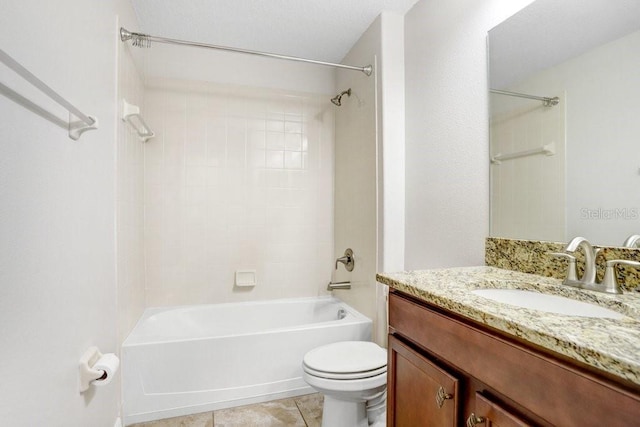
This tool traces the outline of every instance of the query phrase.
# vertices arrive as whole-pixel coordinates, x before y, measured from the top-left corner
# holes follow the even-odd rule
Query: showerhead
[[[346,90],[337,95],[333,98],[331,100],[332,103],[337,106],[341,106],[341,102],[342,96],[346,94],[349,98],[351,95],[351,88],[350,88]]]

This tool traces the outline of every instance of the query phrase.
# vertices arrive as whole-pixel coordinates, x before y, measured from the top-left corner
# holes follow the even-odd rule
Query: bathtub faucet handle
[[[353,250],[349,248],[347,248],[344,253],[344,256],[337,258],[335,264],[335,268],[337,271],[338,267],[338,263],[342,263],[344,264],[347,271],[352,271],[354,267],[355,263],[355,261],[353,255]]]

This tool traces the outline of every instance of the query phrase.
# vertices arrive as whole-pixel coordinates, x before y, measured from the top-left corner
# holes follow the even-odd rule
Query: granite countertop
[[[620,295],[612,295],[569,287],[561,284],[561,280],[485,266],[427,270],[377,274],[377,281],[453,312],[604,371],[640,385],[640,293],[630,292]],[[595,318],[569,316],[522,308],[493,301],[471,293],[473,289],[500,288],[529,290],[558,295],[599,305],[626,315],[621,319]]]

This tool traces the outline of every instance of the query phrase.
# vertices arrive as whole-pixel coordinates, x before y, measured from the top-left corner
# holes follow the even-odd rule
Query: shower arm
[[[372,65],[368,65],[363,67],[328,62],[266,52],[256,51],[224,46],[174,39],[150,35],[141,33],[131,32],[121,26],[120,31],[121,41],[125,42],[129,40],[133,40],[135,46],[141,46],[145,45],[148,47],[152,41],[162,43],[213,49],[253,55],[292,61],[309,63],[319,65],[358,71],[362,72],[369,77],[372,73]]]

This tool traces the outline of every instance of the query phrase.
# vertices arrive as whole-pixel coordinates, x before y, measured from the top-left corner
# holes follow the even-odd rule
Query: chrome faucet
[[[573,253],[580,247],[582,247],[585,257],[585,263],[584,272],[581,279],[576,281],[586,285],[593,285],[596,281],[596,266],[595,261],[597,252],[585,237],[576,237],[571,240],[564,250]]]
[[[569,263],[569,269],[567,274],[567,278],[563,281],[563,284],[589,290],[617,294],[623,294],[622,290],[616,279],[615,266],[617,264],[640,268],[640,262],[628,260],[610,260],[606,261],[606,268],[603,280],[599,284],[596,280],[596,257],[600,249],[594,249],[592,245],[583,237],[576,237],[569,242],[565,249],[566,252],[575,252],[581,246],[585,254],[585,265],[584,272],[581,278],[577,279],[575,263],[575,257],[565,253],[551,253],[551,255],[568,259]]]

